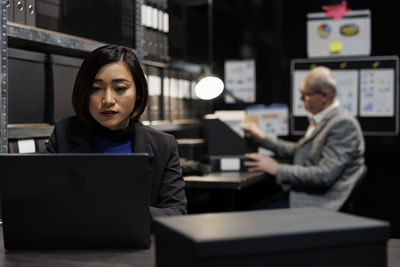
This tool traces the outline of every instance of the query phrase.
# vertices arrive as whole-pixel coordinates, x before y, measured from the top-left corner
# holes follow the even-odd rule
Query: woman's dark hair
[[[88,124],[91,120],[91,116],[89,112],[89,101],[93,88],[93,82],[99,70],[104,66],[108,64],[123,61],[128,67],[134,80],[136,88],[136,101],[135,106],[130,119],[139,119],[146,107],[149,95],[147,82],[140,64],[133,50],[130,48],[124,46],[114,45],[105,45],[93,50],[84,60],[77,75],[74,86],[72,96],[72,105],[79,119]]]

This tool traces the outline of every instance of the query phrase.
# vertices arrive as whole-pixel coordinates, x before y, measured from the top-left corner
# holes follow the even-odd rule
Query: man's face
[[[302,83],[300,91],[300,98],[303,102],[305,110],[306,110],[314,115],[318,113],[324,109],[326,101],[327,101],[327,93],[325,92],[314,92],[311,88],[312,77],[308,76],[306,76],[306,77]]]

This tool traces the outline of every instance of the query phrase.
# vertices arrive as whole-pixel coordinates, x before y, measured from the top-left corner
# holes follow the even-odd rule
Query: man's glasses
[[[310,97],[317,94],[320,94],[320,92],[304,92],[300,91],[300,96],[302,99],[306,97]]]

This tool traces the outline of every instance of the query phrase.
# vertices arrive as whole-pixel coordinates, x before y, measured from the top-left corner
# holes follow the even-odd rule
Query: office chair
[[[367,169],[368,169],[366,165],[364,165],[364,170],[360,178],[357,182],[349,196],[339,211],[341,212],[348,213],[354,213],[355,211],[355,202],[356,196],[362,183],[365,181],[367,173]]]

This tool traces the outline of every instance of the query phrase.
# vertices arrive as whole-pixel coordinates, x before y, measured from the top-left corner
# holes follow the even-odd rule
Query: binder
[[[25,8],[26,6],[25,15],[25,21],[26,25],[32,26],[36,26],[36,7],[35,0],[25,0]]]
[[[148,56],[149,54],[150,39],[149,30],[148,28],[144,27],[143,30],[143,37],[142,41],[143,53],[144,56]]]
[[[170,104],[171,120],[174,120],[179,119],[179,104],[178,106],[179,101],[178,97],[179,87],[177,75],[177,72],[175,71],[171,71],[170,86]]]
[[[61,11],[62,7],[61,4],[61,0],[53,0],[49,1],[45,0],[36,0],[35,3],[36,3],[35,7],[36,17],[36,27],[47,29],[55,31],[60,31],[61,23]]]
[[[14,1],[14,21],[17,23],[24,24],[26,23],[25,12],[25,0],[11,0],[9,1]]]
[[[14,22],[14,2],[13,0],[9,0],[8,2],[7,0],[7,20],[11,22]]]
[[[178,82],[178,96],[177,94],[178,101],[177,99],[178,107],[178,115],[177,119],[184,119],[185,115],[184,98],[184,92],[185,88],[184,79],[182,79],[182,75],[180,72]]]
[[[163,88],[162,92],[163,100],[163,119],[166,120],[171,120],[171,107],[170,84],[170,76],[169,71],[168,69],[164,69],[163,81],[162,85],[163,84],[162,88]]]
[[[180,81],[181,108],[180,119],[189,119],[191,116],[192,110],[191,101],[190,82],[187,77],[189,75],[183,74],[182,78]]]
[[[161,52],[163,57],[166,59],[168,59],[169,55],[169,39],[167,34],[162,34],[162,52]]]
[[[149,96],[149,120],[153,121],[156,120],[160,120],[162,119],[161,90],[161,79],[158,68],[153,67],[149,67],[148,70],[148,74]]]

